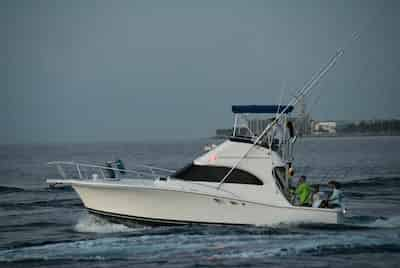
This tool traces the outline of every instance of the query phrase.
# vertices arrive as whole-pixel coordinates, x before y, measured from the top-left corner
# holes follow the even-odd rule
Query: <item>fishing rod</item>
[[[238,166],[244,158],[246,158],[248,154],[252,149],[271,128],[281,119],[284,114],[288,111],[289,107],[296,105],[301,99],[309,94],[314,86],[329,72],[336,63],[338,58],[344,54],[344,48],[340,48],[342,49],[337,50],[335,54],[330,58],[326,65],[325,65],[311,77],[311,79],[306,82],[303,87],[296,91],[296,95],[294,97],[283,109],[275,118],[272,123],[266,126],[259,136],[255,139],[253,143],[240,158],[235,164],[226,174],[222,179],[216,189],[220,189],[221,186],[229,176]]]
[[[371,18],[371,20],[366,23],[363,28],[360,32],[354,32],[352,36],[344,46],[336,51],[336,52],[330,59],[326,65],[321,68],[318,72],[314,73],[312,77],[305,83],[303,87],[298,89],[294,95],[293,99],[289,103],[275,118],[272,123],[267,126],[263,131],[255,140],[251,146],[243,155],[237,162],[227,173],[220,182],[216,189],[219,189],[224,182],[229,176],[237,167],[252,149],[269,130],[280,120],[284,113],[288,110],[290,106],[296,105],[300,100],[302,98],[308,95],[312,88],[329,72],[336,63],[338,58],[344,54],[344,50],[353,42],[359,39],[362,33],[366,31],[371,24],[378,18],[382,15],[380,11],[375,18]]]

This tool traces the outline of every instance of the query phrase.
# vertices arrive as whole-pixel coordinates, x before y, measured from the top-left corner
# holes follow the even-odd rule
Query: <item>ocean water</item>
[[[181,167],[203,152],[203,146],[214,141],[204,139],[195,141],[140,143],[117,143],[46,145],[0,145],[0,267],[217,267],[391,267],[400,267],[400,137],[354,137],[350,138],[308,138],[300,140],[297,145],[295,168],[298,175],[303,174],[307,175],[311,183],[326,183],[330,178],[342,182],[348,212],[344,225],[291,225],[242,227],[232,226],[204,226],[152,227],[141,225],[126,225],[110,222],[106,219],[88,214],[72,189],[48,189],[44,178],[56,176],[56,172],[46,166],[46,162],[54,160],[70,160],[101,163],[118,157],[124,160],[128,169],[130,163],[140,163],[174,169]]]

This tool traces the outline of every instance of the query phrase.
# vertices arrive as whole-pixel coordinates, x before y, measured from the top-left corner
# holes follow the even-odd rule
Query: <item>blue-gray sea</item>
[[[40,145],[0,145],[0,267],[199,267],[400,267],[400,137],[353,137],[349,138],[303,138],[297,144],[295,168],[297,175],[306,174],[311,183],[326,183],[330,178],[342,182],[347,212],[345,225],[293,225],[240,227],[224,226],[189,226],[171,227],[127,226],[88,214],[72,189],[48,189],[45,183],[45,177],[54,177],[56,172],[46,166],[46,162],[54,160],[70,160],[103,163],[107,160],[122,158],[129,169],[131,163],[139,163],[175,169],[185,165],[202,152],[205,145],[216,141],[205,139],[177,142],[113,143]]]

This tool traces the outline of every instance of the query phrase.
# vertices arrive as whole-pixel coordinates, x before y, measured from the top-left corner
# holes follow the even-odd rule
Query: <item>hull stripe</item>
[[[89,208],[86,208],[90,213],[97,214],[109,217],[124,219],[127,219],[138,222],[143,223],[162,225],[181,225],[196,224],[217,225],[235,225],[242,226],[251,225],[249,224],[227,223],[217,222],[213,222],[191,221],[185,221],[166,219],[165,219],[142,217],[128,215],[109,212],[101,211]]]

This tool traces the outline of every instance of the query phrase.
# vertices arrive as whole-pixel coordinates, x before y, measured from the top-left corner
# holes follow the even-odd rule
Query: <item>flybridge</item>
[[[293,111],[294,108],[291,104],[290,106],[284,105],[233,105],[232,108],[232,112],[235,114],[274,114],[283,113],[287,114]]]

